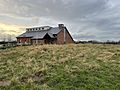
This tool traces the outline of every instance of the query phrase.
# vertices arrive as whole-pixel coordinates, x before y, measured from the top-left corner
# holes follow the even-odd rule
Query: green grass
[[[0,89],[3,90],[120,90],[120,46],[118,45],[97,45],[87,44],[83,45],[81,44],[79,45],[52,45],[32,46],[25,46],[10,48],[4,50],[0,48]]]

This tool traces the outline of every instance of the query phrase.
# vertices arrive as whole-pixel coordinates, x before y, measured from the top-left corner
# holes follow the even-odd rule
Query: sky
[[[56,27],[59,24],[65,24],[72,36],[73,36],[74,40],[97,40],[102,41],[113,40],[117,41],[120,40],[120,0],[0,0],[0,40],[2,40],[6,38],[11,36],[12,39],[15,39],[15,37],[23,33],[24,32],[26,27],[43,26],[45,25],[50,26]]]

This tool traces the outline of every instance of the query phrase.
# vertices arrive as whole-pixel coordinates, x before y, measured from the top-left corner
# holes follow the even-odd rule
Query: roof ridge
[[[33,39],[35,36],[36,38],[43,38],[43,37],[45,33],[49,33],[49,34],[58,34],[60,31],[59,27],[51,27],[50,29],[47,29],[47,30],[35,30],[35,31],[32,31],[30,30],[30,31],[27,31],[24,33],[18,36],[18,37],[29,37],[29,36],[33,36]],[[37,35],[37,34],[39,34]],[[37,36],[37,37],[36,37]]]

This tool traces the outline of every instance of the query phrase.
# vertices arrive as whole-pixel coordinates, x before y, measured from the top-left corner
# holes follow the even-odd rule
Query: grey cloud
[[[0,1],[2,5],[0,7],[1,7],[0,9],[1,13],[16,15],[26,17],[36,16],[40,17],[43,16],[47,16],[63,18],[63,17],[68,18],[77,18],[89,15],[90,14],[94,13],[98,11],[100,11],[106,7],[106,0],[92,0],[88,1],[84,0],[76,0],[72,1],[70,0],[66,0],[66,2],[63,0],[43,0],[45,1],[37,0],[33,1],[35,0],[2,0]]]
[[[95,40],[97,37],[95,35],[91,35],[87,34],[89,35],[85,34],[75,34],[77,35],[72,35],[77,39],[81,38],[79,39],[84,40]]]
[[[22,20],[24,24],[31,25],[29,24],[38,25],[42,25],[47,24],[51,25],[62,22],[66,24],[69,28],[70,32],[71,32],[75,39],[80,40],[84,38],[85,39],[97,39],[101,40],[112,39],[118,40],[120,39],[119,35],[120,33],[119,29],[120,29],[119,23],[120,25],[120,10],[119,12],[120,7],[113,2],[120,2],[117,0],[116,1],[110,0],[1,0],[0,3],[0,15],[12,16],[7,18],[10,18],[6,20],[7,19],[0,18],[0,20],[3,19],[2,21],[11,21],[12,17],[14,18],[12,22],[13,24],[17,23],[22,24]],[[31,22],[30,24],[27,22]],[[34,18],[32,19],[29,18]]]

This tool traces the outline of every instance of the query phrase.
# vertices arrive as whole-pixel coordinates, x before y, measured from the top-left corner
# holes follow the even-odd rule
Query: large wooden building
[[[19,45],[28,44],[65,44],[74,43],[74,41],[72,37],[67,29],[64,25],[65,24],[59,24],[58,27],[54,27],[46,26],[42,27],[28,28],[27,27],[26,32],[17,37],[17,42]]]

